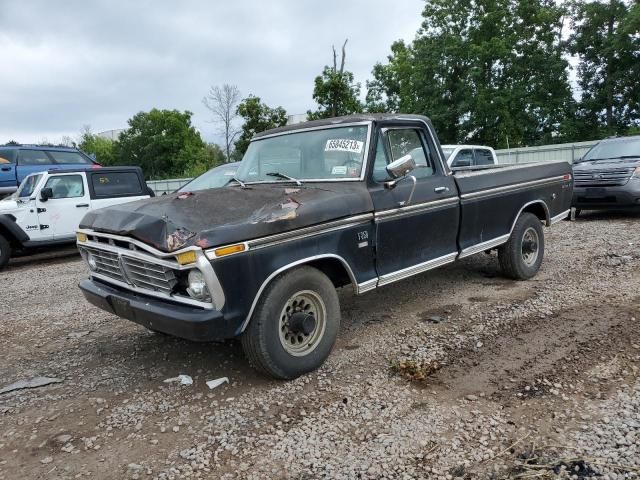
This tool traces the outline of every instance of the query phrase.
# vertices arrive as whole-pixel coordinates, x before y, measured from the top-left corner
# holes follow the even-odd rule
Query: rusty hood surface
[[[206,248],[238,242],[289,231],[353,215],[371,212],[373,208],[369,193],[363,182],[336,182],[332,183],[317,183],[298,186],[287,183],[249,185],[245,188],[234,186],[184,193],[176,193],[95,210],[88,213],[80,223],[80,227],[100,232],[132,237],[165,252],[171,252],[193,245]]]

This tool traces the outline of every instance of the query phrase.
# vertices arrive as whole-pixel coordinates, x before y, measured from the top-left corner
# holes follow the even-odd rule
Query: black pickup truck
[[[537,273],[544,256],[543,224],[548,226],[568,216],[572,197],[571,165],[563,162],[452,172],[447,166],[432,124],[426,117],[415,115],[363,115],[321,120],[279,128],[255,135],[235,176],[223,188],[174,194],[88,212],[78,230],[78,246],[90,269],[90,278],[79,283],[85,297],[94,305],[153,330],[196,341],[240,337],[248,360],[258,369],[276,378],[291,379],[317,368],[329,355],[339,330],[340,308],[336,289],[350,284],[358,295],[468,256],[496,248],[503,273],[514,279],[528,279]]]

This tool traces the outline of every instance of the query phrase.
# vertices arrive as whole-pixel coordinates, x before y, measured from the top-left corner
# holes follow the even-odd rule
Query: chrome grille
[[[84,250],[92,255],[96,262],[96,267],[94,272],[134,286],[143,289],[171,294],[178,281],[175,275],[174,269],[138,258],[136,258],[95,247],[83,246],[80,250]]]
[[[96,262],[96,267],[95,272],[115,279],[119,281],[127,283],[125,276],[123,274],[119,261],[119,257],[117,253],[90,247],[83,247],[80,249],[91,253]]]
[[[134,285],[138,287],[167,293],[171,293],[177,282],[174,271],[170,268],[135,258],[122,255],[122,261],[125,267],[127,276]]]
[[[618,186],[625,185],[629,180],[635,168],[622,168],[620,169],[604,170],[574,171],[574,186]]]

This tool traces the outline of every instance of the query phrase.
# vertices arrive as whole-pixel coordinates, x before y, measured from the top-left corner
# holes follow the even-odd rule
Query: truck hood
[[[613,170],[623,168],[634,168],[640,166],[640,157],[636,158],[613,159],[594,161],[586,161],[573,164],[573,170],[585,172],[592,171]]]
[[[80,227],[100,232],[132,237],[165,252],[170,252],[193,245],[205,248],[243,241],[288,231],[353,215],[370,212],[373,208],[370,196],[363,182],[310,183],[299,187],[286,183],[248,185],[246,189],[234,186],[191,192],[171,194],[100,209],[89,212],[80,223]]]

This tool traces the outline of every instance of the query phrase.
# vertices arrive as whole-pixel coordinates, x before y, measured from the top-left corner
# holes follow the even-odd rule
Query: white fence
[[[593,146],[598,142],[596,141],[590,141],[588,142],[581,142],[530,147],[496,150],[499,163],[522,163],[541,162],[564,161],[572,163],[583,155]]]
[[[496,150],[497,157],[499,163],[524,163],[541,162],[564,161],[572,163],[586,153],[598,141],[591,141],[587,142],[581,142],[530,147]],[[184,185],[192,179],[186,178],[184,179],[173,179],[153,181],[146,182],[154,191],[157,195],[161,195],[165,193],[171,193]]]

